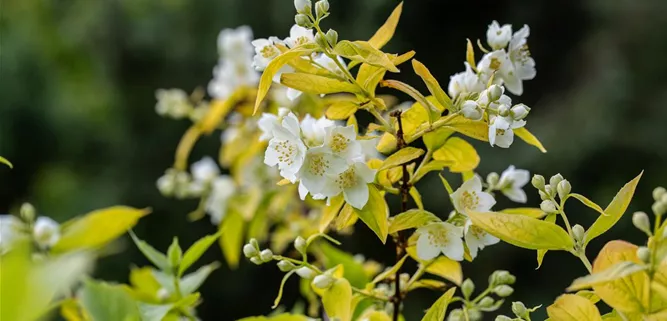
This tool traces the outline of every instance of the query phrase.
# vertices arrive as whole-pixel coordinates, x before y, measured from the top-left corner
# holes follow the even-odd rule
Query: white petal
[[[301,96],[302,92],[292,88],[287,87],[286,94],[287,98],[291,101],[293,101],[295,100]]]
[[[367,164],[364,162],[358,162],[354,164],[357,175],[359,175],[365,183],[371,183],[374,181],[375,177],[377,171],[369,168]]]
[[[357,209],[361,209],[365,206],[368,201],[369,197],[369,192],[368,187],[364,182],[360,182],[350,188],[348,188],[343,191],[345,201],[353,207]]]
[[[282,126],[287,129],[290,133],[296,137],[300,137],[300,129],[299,122],[297,118],[293,113],[290,113],[284,117],[282,122]]]
[[[298,188],[298,192],[301,200],[305,200],[305,199],[308,194],[309,193],[307,189],[304,185],[302,180],[299,184]]]
[[[430,241],[429,233],[427,229],[421,228],[417,231],[422,230],[418,238],[416,245],[416,249],[417,255],[419,259],[428,261],[433,259],[438,256],[440,252],[440,248],[438,247]]]
[[[466,233],[464,239],[469,251],[470,255],[473,259],[476,258],[478,251],[480,247],[480,243],[478,239],[474,237],[472,233]]]
[[[448,240],[446,246],[441,249],[444,255],[453,260],[458,261],[462,261],[464,257],[464,251],[463,242],[460,237],[455,237],[452,235]]]
[[[502,193],[511,200],[518,203],[526,203],[527,201],[527,197],[525,191],[519,187],[515,187],[517,186],[510,188],[502,190]]]
[[[493,206],[496,202],[494,198],[491,194],[484,192],[477,192],[477,196],[479,197],[479,202],[475,210],[481,212],[485,212],[490,211]]]
[[[502,148],[509,148],[513,142],[514,135],[513,131],[508,129],[509,130],[505,130],[504,134],[496,136],[496,145]]]

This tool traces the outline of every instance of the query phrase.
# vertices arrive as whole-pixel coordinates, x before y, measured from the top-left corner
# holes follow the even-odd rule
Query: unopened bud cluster
[[[273,260],[273,252],[269,249],[260,250],[260,248],[257,240],[253,238],[248,243],[244,245],[243,250],[244,255],[253,263],[258,265],[269,262]]]
[[[166,170],[164,175],[157,180],[157,187],[161,194],[166,197],[175,197],[179,199],[190,197],[192,194],[192,179],[189,173],[184,171],[180,171],[172,168]]]
[[[538,309],[539,307],[528,308],[521,302],[517,301],[512,303],[511,310],[515,314],[516,318],[511,318],[504,315],[500,315],[495,318],[495,321],[520,321],[531,320],[530,313]]]
[[[531,184],[540,192],[538,192],[542,201],[539,208],[546,213],[550,214],[559,212],[558,206],[555,202],[556,196],[562,200],[566,199],[571,192],[572,187],[569,181],[560,174],[556,174],[550,178],[548,184],[542,175],[537,174],[532,177]]]
[[[654,202],[652,206],[652,211],[656,216],[660,216],[664,215],[667,211],[667,190],[663,187],[658,187],[654,189],[653,194]]]

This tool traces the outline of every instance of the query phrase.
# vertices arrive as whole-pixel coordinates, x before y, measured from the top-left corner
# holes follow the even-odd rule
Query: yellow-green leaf
[[[259,109],[261,103],[267,94],[273,81],[273,78],[281,68],[291,60],[298,57],[309,54],[315,51],[318,45],[314,44],[308,44],[306,45],[300,46],[284,52],[269,62],[261,76],[253,113],[256,113]]]
[[[408,291],[411,291],[420,288],[424,288],[438,290],[443,289],[445,288],[447,284],[445,282],[437,280],[429,279],[421,279],[412,283],[408,289]]]
[[[13,168],[13,166],[11,162],[5,158],[1,156],[0,157],[0,163],[4,164],[11,168]]]
[[[591,301],[591,303],[595,304],[600,301],[600,300],[599,296],[596,295],[594,291],[588,290],[581,290],[576,293],[576,295],[583,297]]]
[[[329,318],[337,318],[342,321],[350,321],[352,316],[352,290],[349,282],[345,279],[341,278],[342,279],[336,279],[332,286],[325,290],[322,295],[322,304]]]
[[[244,219],[238,211],[232,207],[229,207],[226,215],[222,221],[219,228],[220,234],[220,245],[224,256],[230,268],[236,268],[238,265],[243,244]]]
[[[393,11],[385,22],[375,33],[368,41],[370,45],[380,50],[393,36],[401,15],[402,11],[403,3],[401,2]]]
[[[460,115],[458,115],[446,123],[448,124],[442,127],[452,130],[472,138],[483,141],[488,142],[488,134],[489,128],[487,123],[482,121],[474,121],[466,118]]]
[[[388,56],[383,52],[374,47],[367,42],[363,41],[352,41],[342,40],[335,45],[334,52],[338,55],[354,61],[359,61],[370,65],[384,68],[392,72],[399,72],[398,68],[394,65]]]
[[[522,140],[530,145],[537,147],[541,152],[546,153],[547,151],[539,140],[531,133],[524,127],[522,127],[513,130],[515,135],[522,139]]]
[[[466,60],[473,70],[476,70],[476,66],[474,50],[473,46],[469,38],[467,40]]]
[[[278,315],[266,316],[258,316],[248,317],[240,319],[236,321],[307,321],[311,319],[303,315],[295,314],[283,313]]]
[[[357,74],[357,82],[364,88],[372,95],[374,95],[376,90],[377,86],[382,79],[386,73],[386,69],[379,67],[374,66],[367,64],[361,64],[361,65]],[[416,52],[410,51],[399,56],[393,55],[389,55],[390,59],[391,59],[393,64],[397,66],[412,58]],[[375,106],[381,109],[386,109],[381,106]]]
[[[424,321],[441,321],[445,319],[447,308],[453,296],[456,289],[457,288],[453,287],[442,295],[428,310],[425,315],[421,320]]]
[[[586,232],[584,245],[588,244],[591,240],[609,230],[621,217],[624,213],[633,197],[636,188],[643,173],[643,171],[639,175],[625,185],[616,195],[604,211],[608,215],[604,216],[599,216],[596,220]]]
[[[435,275],[439,276],[452,282],[455,284],[460,285],[463,279],[462,268],[459,262],[450,259],[444,256],[439,256],[433,261],[427,264],[426,272]]]
[[[300,91],[313,94],[328,94],[345,92],[350,93],[361,94],[360,88],[348,82],[346,82],[333,78],[303,73],[283,73],[280,78],[281,84]]]
[[[214,99],[209,105],[208,111],[199,123],[201,131],[204,133],[209,134],[214,131],[233,108],[241,101],[245,99],[248,94],[246,88],[240,88],[235,91],[225,100]]]
[[[217,234],[204,236],[197,241],[189,248],[186,251],[183,255],[181,262],[179,266],[179,275],[182,275],[191,265],[195,263],[212,244],[219,238],[220,234],[218,232]]]
[[[575,193],[572,193],[567,196],[574,198],[578,200],[583,204],[592,209],[596,211],[602,215],[607,216],[607,215],[604,211],[600,206],[583,195]]]
[[[322,213],[319,224],[319,229],[320,233],[324,233],[331,222],[333,221],[340,211],[344,203],[344,197],[342,193],[341,194],[330,199],[329,205],[323,208]]]
[[[410,195],[413,199],[418,208],[419,209],[423,210],[424,208],[422,197],[419,191],[414,186],[409,189],[409,193]]]
[[[94,211],[87,214],[65,225],[63,229],[61,238],[52,249],[55,252],[63,252],[78,249],[88,249],[101,247],[119,237],[133,227],[138,221],[142,217],[150,213],[150,209],[139,209],[123,206],[116,206]]]
[[[354,115],[357,110],[359,106],[356,102],[352,101],[339,101],[332,104],[327,108],[326,113],[326,118],[333,120],[347,120],[350,116]]]
[[[610,282],[620,279],[638,272],[646,270],[648,267],[644,265],[637,264],[633,262],[625,261],[621,261],[599,272],[575,279],[571,285],[567,289],[567,291],[575,291]]]
[[[474,170],[479,164],[480,158],[473,146],[466,141],[458,137],[450,137],[442,147],[433,153],[433,158],[436,160],[453,162],[450,168],[450,172],[459,173]]]
[[[560,295],[551,306],[547,307],[547,313],[551,321],[580,321],[584,320],[589,321],[601,321],[602,318],[597,307],[586,298],[572,294]]]
[[[382,311],[369,311],[361,316],[359,320],[370,321],[391,321],[391,318],[386,312]]]
[[[388,215],[389,211],[385,198],[373,184],[368,184],[369,194],[369,199],[366,205],[361,210],[354,208],[354,211],[363,222],[379,237],[383,244],[385,244],[388,233]]]
[[[386,158],[379,170],[379,171],[402,165],[403,164],[407,163],[416,159],[423,155],[426,152],[422,149],[413,147],[406,147],[393,154]]]
[[[452,107],[452,103],[451,98],[447,95],[438,82],[428,69],[422,63],[415,59],[412,59],[412,65],[414,70],[417,75],[420,76],[426,85],[429,91],[436,99],[439,104],[444,108],[451,109]]]
[[[537,251],[537,263],[538,265],[536,269],[538,269],[541,267],[544,257],[546,254],[548,250],[542,249],[538,250]],[[555,223],[557,219],[557,214],[553,213],[548,215],[544,218],[544,221],[552,223]]]
[[[434,160],[427,163],[423,166],[419,167],[419,169],[412,178],[412,182],[418,182],[425,175],[432,171],[442,171],[446,167],[451,166],[455,163],[452,161]]]
[[[428,150],[434,151],[442,147],[454,131],[448,128],[441,127],[437,129],[424,135],[423,138],[424,143]]]
[[[392,234],[403,230],[421,227],[429,223],[433,222],[442,221],[436,215],[430,212],[424,210],[418,209],[410,209],[391,218],[389,224],[389,233]]]
[[[482,212],[469,211],[467,214],[475,225],[506,242],[522,248],[537,250],[537,249],[556,250],[568,250],[572,249],[574,244],[568,233],[555,223],[547,222],[527,216],[492,212],[480,213]]]
[[[509,208],[501,210],[502,213],[511,214],[522,215],[535,218],[542,218],[546,216],[546,213],[544,212],[539,208],[522,207],[520,208]]]
[[[349,281],[351,285],[362,289],[370,280],[370,276],[367,275],[363,264],[355,260],[352,255],[334,246],[327,242],[317,242],[317,247],[320,251],[316,255],[322,255],[321,260],[327,269],[335,268],[340,265],[343,267],[343,277]]]
[[[408,256],[409,255],[404,255],[395,265],[390,268],[379,274],[373,279],[371,283],[375,284],[387,278],[388,276],[393,275],[401,268]]]

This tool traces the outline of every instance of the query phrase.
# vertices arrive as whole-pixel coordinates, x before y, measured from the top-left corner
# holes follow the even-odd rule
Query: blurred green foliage
[[[0,212],[15,211],[22,201],[32,201],[41,213],[62,221],[78,214],[117,203],[140,207],[151,206],[155,211],[138,226],[136,233],[164,251],[175,233],[186,244],[215,230],[207,221],[187,223],[185,214],[196,205],[162,198],[155,188],[155,181],[172,162],[176,143],[188,124],[161,119],[154,113],[154,93],[157,88],[182,88],[188,91],[207,84],[217,58],[216,37],[220,29],[248,23],[257,37],[286,36],[292,23],[293,8],[290,0],[161,0],[8,0],[0,5],[0,154],[13,161],[15,169],[0,168]],[[649,207],[651,189],[667,182],[667,64],[662,63],[667,52],[667,17],[667,2],[661,0],[515,1],[454,2],[431,0],[407,0],[398,32],[388,48],[400,53],[413,48],[441,83],[448,83],[448,76],[463,69],[465,39],[485,38],[486,27],[493,19],[519,27],[524,23],[531,26],[530,47],[538,66],[538,78],[527,83],[522,101],[533,108],[527,126],[550,151],[545,155],[518,141],[510,150],[494,149],[479,143],[482,160],[479,172],[501,171],[510,164],[549,176],[559,171],[572,182],[574,192],[582,192],[605,205],[621,185],[645,169],[645,175],[628,213]],[[514,297],[530,306],[551,303],[573,278],[586,273],[567,253],[548,253],[543,267],[537,271],[534,253],[502,244],[492,251],[483,253],[473,264],[464,264],[464,273],[479,283],[494,269],[508,269],[518,276]],[[273,266],[253,266],[245,262],[239,270],[220,269],[203,287],[204,304],[199,310],[204,320],[231,320],[245,315],[268,313],[281,275]],[[396,5],[396,0],[333,0],[328,25],[346,39],[367,39]],[[130,261],[140,266],[147,263],[130,243],[125,244],[125,252],[100,259],[96,275],[107,280],[126,281]],[[359,235],[341,238],[344,248],[389,263],[394,253],[377,242],[371,232],[361,227]],[[443,217],[450,210],[436,179],[424,181],[437,187],[423,197],[427,207]],[[432,292],[407,299],[408,320],[412,320],[436,299]],[[639,233],[631,227],[629,215],[610,232],[610,237],[641,241]],[[198,144],[194,157],[217,153],[217,139],[215,135]],[[581,207],[573,220],[586,226],[592,222],[596,214]],[[296,281],[285,288],[288,305],[298,298]],[[406,70],[398,78],[419,84],[413,72]],[[588,254],[593,257],[607,238],[594,241]],[[209,251],[203,262],[222,258],[219,251]],[[530,205],[538,204],[537,192],[528,190]]]

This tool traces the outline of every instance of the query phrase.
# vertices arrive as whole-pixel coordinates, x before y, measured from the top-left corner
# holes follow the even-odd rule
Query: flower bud
[[[549,214],[553,213],[557,213],[558,211],[556,208],[555,204],[550,200],[544,200],[540,205],[540,209],[545,212]]]
[[[556,195],[557,191],[556,187],[552,187],[551,185],[546,185],[544,190],[548,196],[553,197]]]
[[[498,100],[504,93],[504,87],[494,84],[487,89],[487,91],[489,102],[494,102]]]
[[[305,279],[311,279],[315,277],[316,273],[315,271],[308,267],[304,266],[297,269],[296,272],[299,276]]]
[[[21,206],[20,211],[20,215],[22,219],[26,222],[31,223],[35,220],[36,215],[36,211],[33,205],[29,203],[23,203]]]
[[[572,228],[572,230],[574,237],[578,242],[582,242],[584,238],[585,234],[585,230],[581,225],[577,224],[575,224]]]
[[[518,302],[513,302],[511,307],[514,314],[519,317],[523,319],[527,319],[528,317],[528,311],[523,303],[516,301]]]
[[[284,260],[282,260],[277,263],[278,268],[283,272],[288,272],[296,268],[296,266],[292,263],[290,261]]]
[[[492,187],[499,183],[499,174],[495,172],[492,172],[488,174],[486,180],[487,184]]]
[[[636,252],[637,257],[643,262],[648,264],[650,262],[650,258],[651,254],[649,249],[647,247],[643,246],[641,247],[639,247]]]
[[[545,200],[547,200],[551,197],[548,194],[542,191],[538,191],[540,198],[540,199],[544,201]]]
[[[326,40],[327,40],[331,47],[335,47],[338,41],[338,34],[335,30],[331,29],[329,29],[326,34]]]
[[[294,5],[297,12],[303,14],[307,14],[311,12],[312,4],[310,0],[294,0]]]
[[[260,265],[264,263],[260,258],[259,256],[253,256],[255,257],[251,257],[250,260],[253,263],[257,265]]]
[[[513,319],[504,315],[498,315],[495,319],[495,321],[513,321]]]
[[[571,185],[568,180],[564,179],[565,180],[560,181],[557,186],[557,191],[559,196],[561,200],[568,196],[571,191]]]
[[[531,183],[535,188],[539,190],[543,190],[545,186],[545,179],[542,175],[536,174],[532,177]]]
[[[460,309],[455,309],[450,312],[450,313],[447,320],[450,321],[464,321],[465,319],[465,317],[463,311]]]
[[[300,13],[295,15],[295,23],[299,26],[309,29],[313,27],[312,22],[311,22],[309,17],[304,14],[303,14]]]
[[[34,225],[33,230],[33,237],[35,241],[40,247],[45,248],[55,245],[60,238],[60,225],[51,218],[42,216],[37,218]]]
[[[482,110],[476,102],[472,100],[466,100],[463,104],[461,110],[463,116],[469,119],[477,121],[482,119],[483,115],[483,111]]]
[[[508,272],[509,271],[500,270],[497,275],[497,279],[499,284],[506,284],[510,285],[515,283],[516,279],[516,277]]]
[[[176,185],[174,177],[170,172],[171,171],[167,171],[164,175],[159,178],[158,179],[156,183],[157,189],[159,190],[160,194],[166,197],[170,197],[175,194],[174,193],[176,189]]]
[[[479,310],[475,309],[470,309],[466,312],[468,312],[468,320],[473,321],[477,321],[481,320],[483,316],[481,312]]]
[[[667,195],[667,190],[663,187],[659,186],[661,187],[657,187],[653,190],[652,195],[655,201],[661,200],[661,198],[665,195]]]
[[[524,104],[517,104],[510,109],[510,114],[513,120],[521,120],[525,118],[528,114],[530,110],[531,109]]]
[[[166,301],[170,296],[170,295],[169,291],[165,288],[160,288],[157,292],[156,294],[157,298],[161,301]]]
[[[497,295],[504,298],[510,296],[513,292],[514,291],[513,288],[507,285],[498,285],[500,286],[496,286],[493,290]]]
[[[662,216],[667,210],[667,206],[665,206],[665,203],[658,201],[652,205],[652,210],[656,216]]]
[[[303,237],[299,236],[295,239],[294,244],[294,246],[296,250],[302,254],[305,254],[307,250],[307,245],[306,241]]]
[[[312,284],[315,288],[324,289],[322,290],[329,288],[334,282],[335,281],[333,277],[325,273],[315,276],[313,279]]]
[[[246,257],[249,258],[256,256],[260,253],[259,252],[252,244],[245,244],[243,247],[243,252]]]
[[[322,48],[327,48],[328,46],[328,41],[325,36],[320,33],[317,33],[315,36],[315,43],[316,43]]]
[[[650,224],[650,222],[648,216],[645,212],[639,211],[633,214],[632,218],[632,222],[635,227],[640,230],[648,234],[649,235],[651,235]]]
[[[270,249],[266,249],[262,251],[261,251],[259,256],[262,261],[265,262],[270,262],[273,258],[273,254],[271,250]]]
[[[504,104],[503,104],[498,107],[498,115],[502,117],[505,117],[509,115],[510,110],[508,106]]]
[[[475,286],[471,279],[467,279],[462,283],[461,288],[462,293],[465,298],[469,298],[472,294],[475,288]]]
[[[488,308],[492,306],[495,302],[495,301],[492,297],[488,296],[484,297],[481,300],[478,305],[483,308]]]
[[[326,0],[321,0],[317,2],[315,6],[316,11],[316,15],[319,19],[320,18],[327,14],[329,10],[330,6],[328,1]]]
[[[549,182],[553,189],[555,189],[559,183],[563,180],[563,176],[559,173],[551,177]]]

